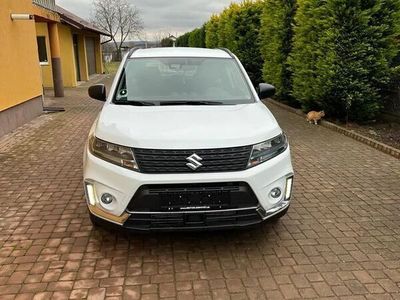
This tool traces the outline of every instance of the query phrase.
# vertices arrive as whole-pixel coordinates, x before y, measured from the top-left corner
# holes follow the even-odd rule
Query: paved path
[[[294,202],[288,215],[276,224],[266,224],[259,228],[243,231],[209,233],[133,235],[129,236],[92,228],[87,215],[82,186],[81,164],[83,147],[89,128],[100,108],[100,103],[87,99],[85,88],[66,91],[67,97],[56,104],[66,106],[66,112],[44,115],[0,140],[0,299],[29,299],[33,297],[40,299],[77,299],[87,297],[94,299],[140,299],[174,298],[185,299],[239,299],[320,298],[327,297],[349,299],[400,299],[400,161],[353,140],[321,127],[311,126],[298,116],[272,106],[272,110],[290,138],[296,174]]]

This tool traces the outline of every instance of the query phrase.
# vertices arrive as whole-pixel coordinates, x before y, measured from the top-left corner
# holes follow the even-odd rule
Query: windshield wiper
[[[151,102],[143,101],[115,101],[112,103],[119,105],[124,105],[141,106],[154,106],[155,104]]]
[[[160,105],[219,105],[223,104],[222,102],[212,101],[162,101],[161,100]]]

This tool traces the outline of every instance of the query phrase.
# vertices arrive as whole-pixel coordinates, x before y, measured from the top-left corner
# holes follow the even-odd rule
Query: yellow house
[[[0,50],[0,136],[14,129],[42,113],[43,109],[42,100],[43,88],[53,88],[55,97],[62,97],[64,93],[64,87],[76,87],[79,81],[88,81],[91,75],[103,72],[100,35],[108,35],[74,14],[56,5],[54,0],[0,0],[0,35],[2,39]]]
[[[79,81],[88,81],[91,75],[96,74],[103,73],[102,57],[101,48],[100,35],[109,35],[95,27],[91,24],[59,6],[55,5],[54,9],[58,14],[60,18],[60,23],[56,24],[58,34],[59,46],[59,55],[61,59],[61,75],[64,87],[76,87]],[[57,88],[54,78],[54,55],[52,56],[53,49],[50,38],[53,22],[37,17],[35,19],[39,57],[41,67],[43,76],[43,83],[44,87],[52,87]]]

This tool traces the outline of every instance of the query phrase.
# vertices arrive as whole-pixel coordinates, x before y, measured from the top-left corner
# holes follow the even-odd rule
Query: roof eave
[[[61,22],[65,23],[75,28],[80,30],[84,30],[96,33],[101,35],[108,36],[112,36],[110,34],[96,27],[85,20],[77,16],[63,8],[59,6],[56,6],[56,8],[57,12],[60,17]]]

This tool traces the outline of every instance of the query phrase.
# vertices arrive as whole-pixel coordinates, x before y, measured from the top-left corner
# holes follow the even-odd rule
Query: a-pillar
[[[54,92],[55,97],[64,97],[64,87],[63,83],[62,70],[60,50],[60,44],[59,39],[58,28],[57,23],[48,23],[49,31],[49,36],[50,46],[52,65],[53,80]]]

